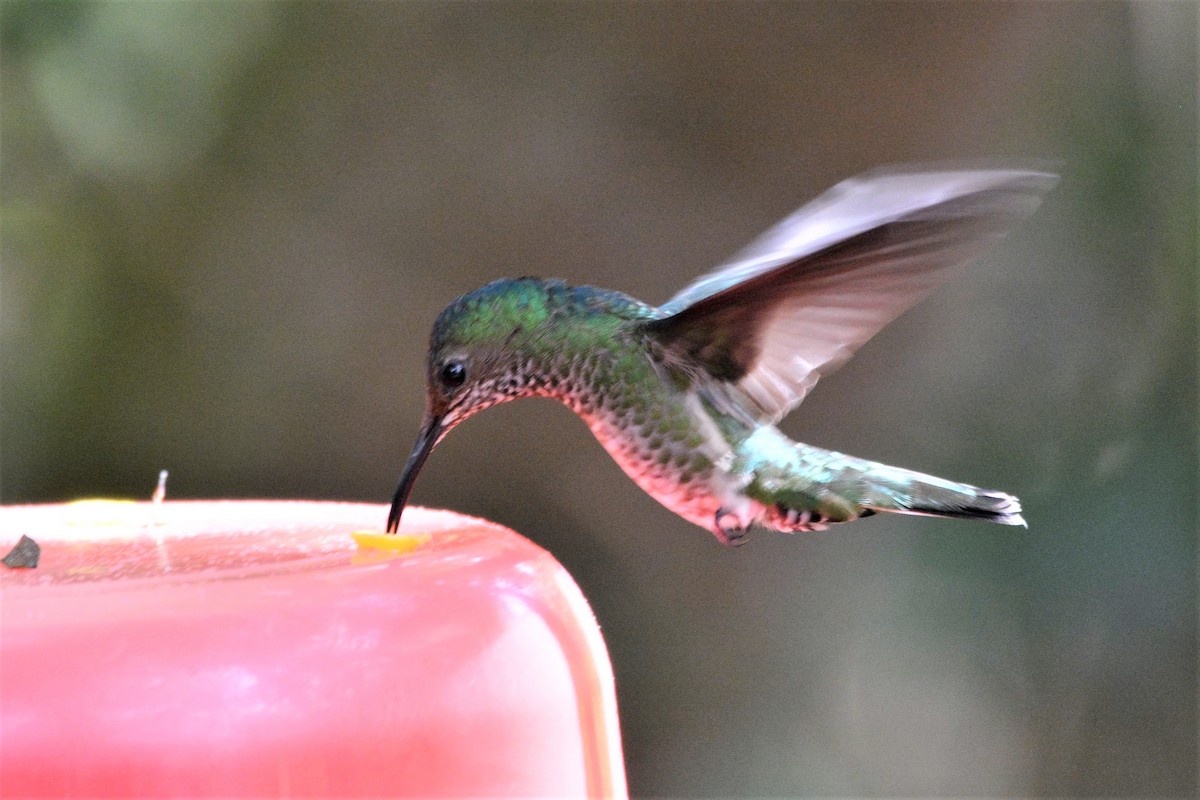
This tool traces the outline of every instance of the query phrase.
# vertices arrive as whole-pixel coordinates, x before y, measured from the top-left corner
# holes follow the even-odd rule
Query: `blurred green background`
[[[843,178],[880,164],[989,156],[1063,159],[1064,180],[1034,218],[966,273],[882,333],[783,424],[794,438],[1020,495],[1030,531],[916,518],[876,518],[822,535],[757,534],[731,552],[641,494],[568,411],[547,401],[511,404],[475,418],[446,439],[415,488],[414,501],[492,518],[547,546],[576,576],[601,621],[616,669],[629,780],[634,795],[1194,795],[1197,790],[1196,6],[1191,2],[695,3],[74,3],[5,1],[0,9],[2,115],[0,497],[7,504],[103,495],[148,497],[160,468],[171,470],[171,497],[305,497],[387,501],[423,410],[423,357],[429,323],[452,297],[497,277],[532,274],[599,284],[659,303],[801,203]]]

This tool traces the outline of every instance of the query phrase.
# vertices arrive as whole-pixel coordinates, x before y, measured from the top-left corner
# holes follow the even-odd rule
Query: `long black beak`
[[[396,533],[404,509],[413,485],[425,461],[437,442],[442,431],[442,416],[428,415],[419,433],[413,449],[405,464],[393,497],[387,525],[387,533]]]

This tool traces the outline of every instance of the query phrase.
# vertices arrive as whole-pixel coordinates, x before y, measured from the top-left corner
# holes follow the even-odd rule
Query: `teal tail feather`
[[[872,484],[861,504],[866,508],[876,511],[955,518],[975,519],[1001,524],[1028,527],[1022,513],[1020,501],[1015,496],[1002,492],[982,489],[971,485],[950,482],[935,477],[896,468],[889,468],[887,473]]]

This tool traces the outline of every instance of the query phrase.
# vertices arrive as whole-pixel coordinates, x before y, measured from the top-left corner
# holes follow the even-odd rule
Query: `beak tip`
[[[392,534],[396,533],[412,487],[423,464],[437,442],[442,428],[441,417],[430,416],[418,435],[415,445],[406,462],[393,497],[387,523],[387,533]]]

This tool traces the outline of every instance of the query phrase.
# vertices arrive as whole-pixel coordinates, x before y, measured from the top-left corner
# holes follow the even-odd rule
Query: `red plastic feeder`
[[[26,534],[42,546],[37,569],[0,569],[0,795],[61,797],[504,796],[626,796],[611,668],[595,619],[571,577],[547,552],[504,527],[450,513],[410,507],[399,536],[351,536],[358,529],[377,530],[387,513],[383,506],[308,502],[170,502],[158,504],[95,501],[65,505],[0,508],[0,555]]]

